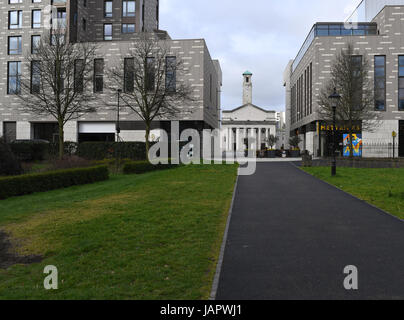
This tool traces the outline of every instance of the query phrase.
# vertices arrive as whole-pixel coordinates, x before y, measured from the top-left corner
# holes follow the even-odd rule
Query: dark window
[[[404,56],[399,56],[399,95],[398,108],[400,111],[404,111]]]
[[[108,41],[112,40],[112,24],[104,24],[104,40],[108,40]]]
[[[9,29],[17,29],[22,28],[22,11],[20,10],[16,10],[14,11],[9,11]]]
[[[20,84],[21,76],[21,62],[8,62],[8,94],[19,94],[21,91],[21,82]]]
[[[104,4],[104,17],[109,18],[113,17],[113,5],[112,7],[113,1],[105,1]]]
[[[362,93],[363,91],[362,74],[363,69],[362,64],[362,56],[353,56],[351,57],[352,61],[352,72],[353,80],[352,82],[354,95],[353,96],[353,106],[351,106],[355,109],[360,108],[362,104]]]
[[[16,122],[3,122],[3,137],[5,141],[5,142],[9,143],[15,140],[16,140]]]
[[[374,79],[375,87],[374,91],[375,99],[375,109],[379,111],[386,111],[386,56],[374,56]]]
[[[135,7],[136,1],[132,0],[134,1],[128,0],[130,1],[123,1],[123,6],[122,4],[123,10],[123,17],[134,17],[135,15]]]
[[[32,61],[31,64],[31,93],[34,94],[38,94],[40,93],[41,77],[41,66],[40,61]]]
[[[153,57],[148,57],[146,60],[146,68],[145,72],[146,90],[148,91],[154,91],[155,87],[155,58]]]
[[[79,59],[75,61],[74,72],[74,88],[75,92],[82,93],[84,89],[84,68],[85,70],[84,61],[81,59]]]
[[[134,58],[125,58],[124,61],[124,91],[128,93],[130,93],[134,91]]]
[[[55,78],[58,85],[57,91],[62,92],[64,89],[64,81],[65,76],[64,72],[63,61],[59,60],[57,61],[55,61]]]
[[[82,21],[82,27],[83,31],[86,31],[87,27],[87,22],[85,18],[83,18]]]
[[[103,92],[103,87],[104,69],[104,60],[102,59],[95,59],[94,62],[94,92]]]
[[[20,36],[10,36],[12,37],[8,37],[8,54],[11,55],[17,55],[22,53],[22,37]]]
[[[39,48],[41,39],[41,36],[37,35],[33,35],[31,38],[31,53],[33,54],[37,53],[37,49]]]
[[[176,57],[172,56],[173,57],[166,57],[166,90],[169,92],[175,92],[176,90],[176,69],[177,65],[176,61]]]

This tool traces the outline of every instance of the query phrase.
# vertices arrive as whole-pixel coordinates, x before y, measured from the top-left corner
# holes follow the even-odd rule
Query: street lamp
[[[117,142],[120,142],[120,130],[121,132],[120,125],[120,95],[122,92],[122,90],[120,89],[117,90],[118,97],[117,114],[116,132],[117,134]]]
[[[331,99],[333,114],[333,147],[332,149],[333,153],[333,157],[331,171],[331,175],[334,176],[336,175],[336,149],[335,151],[336,145],[336,109],[341,98],[341,97],[337,92],[335,87],[334,90],[333,94],[329,96],[330,101]]]

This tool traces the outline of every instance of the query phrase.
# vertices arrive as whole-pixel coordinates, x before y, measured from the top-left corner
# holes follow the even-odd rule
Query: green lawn
[[[209,295],[218,257],[237,172],[237,165],[196,166],[192,165],[171,170],[131,176],[117,175],[104,182],[9,199],[0,201],[0,229],[10,234],[20,255],[39,254],[45,258],[39,264],[13,266],[7,270],[0,270],[0,299],[206,299]],[[47,291],[43,288],[43,270],[46,265],[56,265],[59,273],[59,290]]]
[[[376,206],[404,220],[404,168],[396,169],[371,169],[349,168],[337,168],[337,177],[331,177],[331,172],[329,167],[313,167],[309,168],[301,168],[305,171],[351,194]]]

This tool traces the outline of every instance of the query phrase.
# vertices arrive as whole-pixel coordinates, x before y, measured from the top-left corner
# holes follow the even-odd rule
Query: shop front
[[[317,124],[317,132],[319,139],[319,148],[317,154],[323,157],[331,157],[333,153],[334,131],[335,133],[335,141],[336,145],[335,149],[338,156],[349,156],[350,152],[349,133],[349,125],[346,121],[342,122],[338,122],[335,127],[332,123],[323,121],[319,121]],[[361,122],[356,121],[351,127],[352,131],[352,140],[354,155],[358,157],[362,156],[362,126]]]

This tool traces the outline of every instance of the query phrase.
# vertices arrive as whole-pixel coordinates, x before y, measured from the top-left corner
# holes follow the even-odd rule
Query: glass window
[[[21,10],[15,11],[9,11],[9,29],[15,29],[22,28],[22,12]]]
[[[22,52],[22,37],[20,36],[13,36],[8,38],[8,54],[10,55],[14,55],[21,54]]]
[[[9,4],[13,4],[22,3],[23,0],[9,0]]]
[[[41,36],[37,35],[33,35],[31,38],[31,53],[33,54],[37,53],[37,50],[39,47],[41,39]]]
[[[122,33],[135,33],[135,24],[122,24]]]
[[[155,87],[155,58],[153,57],[148,57],[146,60],[146,68],[145,72],[146,86],[146,90],[149,91],[154,91]]]
[[[134,90],[134,58],[125,58],[124,63],[124,91],[128,93],[133,92]]]
[[[379,111],[386,111],[386,90],[385,86],[386,78],[386,56],[375,56],[374,61],[374,65],[375,73],[374,77],[375,87],[375,109]]]
[[[130,1],[123,1],[123,17],[134,17],[135,15],[135,7],[136,1],[132,1],[128,0]]]
[[[74,72],[74,88],[75,92],[82,93],[84,88],[84,68],[85,68],[83,59],[78,59],[75,61]]]
[[[105,1],[104,4],[104,17],[109,18],[113,17],[113,5],[112,7],[113,2],[111,1]]]
[[[399,91],[398,106],[399,110],[404,111],[404,56],[399,56]]]
[[[32,10],[32,28],[40,28],[41,26],[41,10]]]
[[[17,94],[21,93],[21,86],[20,82],[21,76],[21,62],[8,62],[8,94]]]
[[[40,93],[41,75],[41,68],[40,61],[32,61],[31,64],[31,92],[32,94],[36,94]]]
[[[112,24],[104,24],[104,40],[112,40]]]
[[[94,62],[94,92],[103,92],[103,88],[104,68],[104,59],[95,59]]]
[[[342,27],[341,31],[341,35],[344,36],[351,36],[352,34],[352,29],[349,29]]]
[[[176,69],[177,65],[176,61],[176,57],[172,56],[174,57],[166,57],[166,91],[171,92],[175,92],[176,90]],[[249,79],[247,76],[247,80]]]

